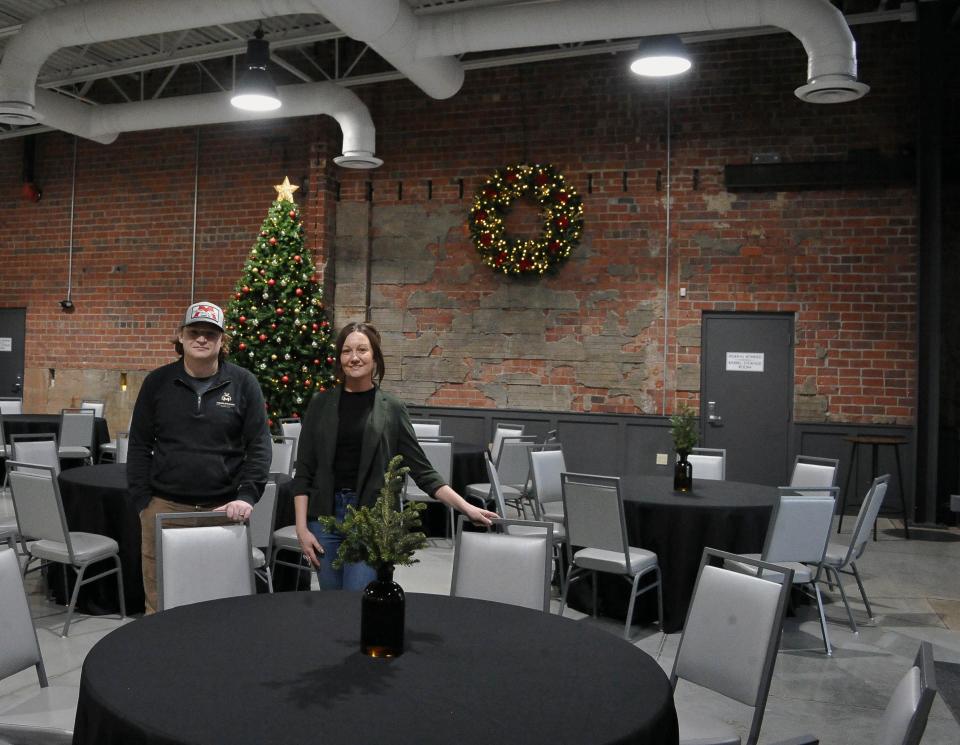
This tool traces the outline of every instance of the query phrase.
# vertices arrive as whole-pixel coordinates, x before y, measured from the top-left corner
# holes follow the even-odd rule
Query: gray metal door
[[[702,330],[701,389],[701,443],[703,447],[725,448],[727,452],[726,476],[728,480],[780,485],[788,483],[789,436],[792,417],[793,383],[793,315],[742,313],[704,313]]]
[[[25,309],[8,309],[0,308],[0,398],[17,397],[23,397],[24,356],[25,324]]]

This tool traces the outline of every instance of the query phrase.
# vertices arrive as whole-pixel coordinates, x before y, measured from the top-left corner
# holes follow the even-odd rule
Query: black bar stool
[[[859,465],[859,453],[858,449],[860,445],[871,445],[871,480],[876,478],[878,474],[878,453],[879,447],[885,445],[893,447],[895,458],[898,485],[900,490],[901,511],[906,539],[910,539],[906,506],[906,497],[903,486],[899,447],[910,442],[907,438],[896,436],[870,435],[856,435],[844,437],[846,441],[851,443],[849,468],[843,492],[841,496],[838,534],[842,528],[842,523],[852,475],[856,469],[854,465]],[[873,530],[875,541],[877,534],[876,521]]]

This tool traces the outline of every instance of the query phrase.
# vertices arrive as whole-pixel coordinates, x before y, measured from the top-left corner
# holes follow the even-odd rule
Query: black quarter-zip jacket
[[[200,395],[196,391],[181,359],[151,372],[145,379],[136,403],[131,427],[127,466],[128,490],[134,506],[140,512],[154,496],[182,503],[211,507],[236,499],[253,504],[259,499],[268,477],[272,450],[263,396],[256,378],[248,371],[228,362],[221,363],[207,390]]]

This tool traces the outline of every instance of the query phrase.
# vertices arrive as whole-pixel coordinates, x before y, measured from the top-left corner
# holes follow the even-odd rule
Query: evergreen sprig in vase
[[[687,492],[692,489],[693,472],[692,465],[688,459],[689,454],[699,441],[696,412],[686,405],[682,405],[675,414],[670,417],[671,433],[677,455],[674,473],[674,491]]]
[[[343,523],[338,523],[334,517],[319,517],[320,521],[328,531],[335,531],[343,536],[343,541],[332,563],[336,569],[347,563],[363,562],[375,568],[378,577],[369,583],[363,593],[361,603],[361,652],[374,657],[394,657],[402,654],[404,645],[405,597],[403,590],[393,579],[394,566],[415,564],[414,553],[426,545],[426,537],[419,529],[421,525],[420,513],[427,505],[419,502],[407,502],[403,509],[399,511],[399,497],[409,468],[400,466],[403,457],[398,455],[391,460],[385,473],[385,483],[375,504],[371,507],[356,508],[348,506]]]

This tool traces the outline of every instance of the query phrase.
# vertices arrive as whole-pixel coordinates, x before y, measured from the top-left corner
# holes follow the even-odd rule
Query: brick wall
[[[411,402],[450,406],[497,406],[654,414],[672,410],[677,396],[697,401],[700,315],[704,310],[787,311],[796,314],[796,414],[803,420],[908,423],[914,418],[915,192],[902,186],[805,192],[729,193],[723,187],[723,165],[749,162],[753,153],[776,151],[787,162],[846,158],[853,150],[895,154],[913,141],[911,24],[856,27],[861,76],[874,90],[859,102],[838,106],[803,105],[791,92],[803,79],[807,59],[795,38],[783,35],[696,45],[697,72],[670,87],[629,77],[624,55],[575,59],[469,73],[463,91],[448,101],[434,101],[404,82],[355,89],[371,109],[384,166],[372,172],[345,172],[330,164],[341,138],[327,118],[201,128],[200,132],[196,295],[225,303],[282,175],[300,184],[308,236],[339,322],[368,314],[386,334],[390,387]],[[111,372],[148,369],[171,358],[168,342],[189,295],[197,132],[191,129],[124,135],[113,146],[79,143],[74,243],[74,315],[61,314],[56,302],[65,294],[72,138],[56,132],[39,137],[36,173],[45,195],[38,205],[19,200],[21,142],[0,141],[1,303],[28,308],[27,398],[48,407],[48,368]],[[584,198],[586,228],[581,246],[557,276],[509,281],[479,263],[464,223],[474,193],[493,169],[522,160],[553,162]],[[521,207],[509,225],[515,234],[536,234],[536,215]],[[666,225],[667,117],[670,113],[671,189],[669,258]]]

